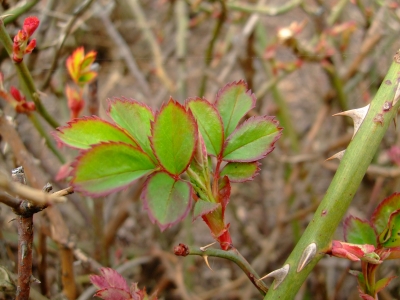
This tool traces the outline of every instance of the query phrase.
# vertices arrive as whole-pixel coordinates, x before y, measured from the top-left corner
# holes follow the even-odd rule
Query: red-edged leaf
[[[370,223],[368,221],[364,221],[360,219],[353,216],[350,216],[345,219],[344,224],[344,238],[346,242],[354,244],[368,244],[373,245],[377,247],[376,234]]]
[[[375,210],[371,218],[371,220],[378,234],[381,234],[387,226],[389,219],[391,213],[399,209],[400,209],[400,193],[395,193],[390,196],[382,201]]]
[[[400,246],[400,210],[396,210],[390,214],[389,219],[387,223],[387,225],[383,231],[379,236],[379,242],[386,248],[396,247]]]
[[[264,116],[257,116],[250,118],[237,128],[229,137],[224,144],[223,157],[224,161],[237,162],[252,162],[263,158],[273,150],[275,142],[280,138],[282,129],[278,126],[279,122],[272,117]]]
[[[113,287],[129,292],[129,288],[127,283],[125,279],[116,271],[110,268],[100,268],[100,270],[101,276],[97,275],[90,275],[89,278],[92,284],[94,285],[99,289],[103,289]]]
[[[388,286],[393,279],[397,277],[398,276],[390,276],[392,277],[383,278],[377,281],[375,285],[375,292],[378,293]]]
[[[222,118],[224,129],[225,137],[227,137],[233,132],[240,121],[246,114],[250,110],[255,107],[256,101],[255,95],[249,90],[247,85],[243,80],[235,82],[228,84],[217,93],[215,104]]]
[[[168,174],[164,172],[156,172],[147,178],[142,191],[141,198],[144,202],[144,207],[148,212],[150,219],[153,223],[157,223],[159,227],[162,231],[174,225],[182,220],[187,215],[190,210],[191,204],[191,198],[192,188],[189,183],[181,180],[177,180],[173,178]]]
[[[88,150],[82,152],[73,164],[74,171],[72,172],[73,178],[72,182],[75,190],[94,197],[106,195],[123,189],[136,180],[141,177],[149,174],[155,170],[156,166],[149,156],[141,150],[132,146],[127,144],[126,143],[105,143],[97,144]]]
[[[194,153],[198,132],[198,128],[192,113],[190,111],[186,111],[183,106],[171,98],[167,104],[163,105],[160,111],[156,115],[155,120],[152,124],[152,132],[151,145],[156,156],[159,162],[164,168],[168,172],[173,175],[178,175],[184,172],[189,165]]]
[[[110,117],[121,127],[127,130],[129,133],[146,153],[150,156],[155,159],[153,152],[150,145],[151,123],[154,119],[153,112],[148,106],[133,99],[119,98],[113,98],[107,103],[109,104],[107,112]]]
[[[205,201],[201,199],[198,199],[195,203],[193,214],[193,221],[195,220],[199,217],[201,217],[213,211],[222,205],[220,203],[216,203]]]
[[[197,122],[200,131],[205,143],[208,153],[217,157],[220,153],[223,145],[224,139],[224,131],[221,117],[215,107],[205,99],[198,98],[192,99],[187,100],[186,106],[188,106],[192,112]]]
[[[117,126],[102,119],[96,116],[85,117],[68,122],[68,125],[57,128],[57,132],[53,132],[53,136],[60,142],[70,147],[81,149],[88,149],[93,145],[102,142],[122,142],[137,147],[137,143],[122,129]]]
[[[84,58],[81,63],[80,68],[82,70],[89,69],[90,65],[94,62],[96,58],[97,52],[92,50],[93,51],[88,52],[84,57]]]
[[[222,170],[220,175],[223,176],[228,176],[229,180],[232,182],[236,182],[236,183],[248,181],[253,180],[253,178],[259,174],[261,164],[258,162],[242,163],[238,163],[234,162],[232,163],[228,163]]]
[[[72,54],[72,55],[67,58],[66,62],[66,66],[69,73],[71,77],[75,82],[79,76],[81,63],[84,58],[84,48],[82,47],[78,47]]]
[[[227,176],[225,176],[220,180],[219,185],[218,197],[217,201],[220,203],[221,203],[222,209],[222,216],[224,219],[224,214],[227,204],[229,203],[231,190],[230,182]]]

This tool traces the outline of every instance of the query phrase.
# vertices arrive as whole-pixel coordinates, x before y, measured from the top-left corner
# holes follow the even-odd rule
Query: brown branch
[[[32,273],[32,255],[33,233],[33,213],[35,213],[28,208],[25,212],[20,211],[20,213],[17,218],[18,240],[18,279],[16,296],[16,300],[28,300],[30,292],[30,284]],[[12,173],[12,181],[18,182],[22,184],[26,184],[25,175],[22,167],[14,169]],[[21,203],[28,202],[28,201],[25,200]]]
[[[24,167],[26,178],[34,188],[41,189],[46,183],[46,178],[42,171],[35,164],[33,156],[28,152],[15,128],[9,124],[4,115],[0,115],[0,130],[2,137],[9,145],[14,154],[17,161]],[[59,247],[68,244],[69,238],[69,231],[59,210],[54,206],[49,206],[45,211],[48,218],[52,226],[50,226],[52,239],[58,243]],[[73,278],[74,277],[72,261],[69,259],[61,263],[62,268],[61,272]],[[74,291],[76,291],[74,280],[62,281],[64,288],[64,292],[69,290],[68,295],[72,295]],[[72,249],[63,249],[63,255],[60,254],[60,259],[62,260],[67,258],[64,252],[71,251],[72,254]],[[77,297],[71,297],[68,299],[74,299]],[[63,275],[62,280],[66,279]]]

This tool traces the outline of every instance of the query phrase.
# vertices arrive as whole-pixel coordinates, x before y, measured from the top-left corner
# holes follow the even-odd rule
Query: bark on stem
[[[26,205],[27,203],[25,212],[20,209],[20,213],[17,217],[18,241],[18,279],[16,296],[16,300],[28,300],[30,292],[30,284],[32,273],[32,255],[33,233],[33,211],[29,209],[29,205],[28,201],[24,200],[21,203],[21,207]],[[26,185],[25,175],[22,167],[12,170],[12,180]]]

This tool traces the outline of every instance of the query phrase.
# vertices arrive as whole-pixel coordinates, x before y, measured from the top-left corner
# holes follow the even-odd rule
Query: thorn
[[[395,95],[393,101],[392,106],[396,106],[395,105],[400,99],[400,81],[397,86]]]
[[[208,260],[208,256],[203,256],[204,259],[206,264],[211,271],[213,271],[213,270],[210,266]]]
[[[216,243],[217,242],[213,242],[213,243],[207,245],[199,248],[200,250],[204,252],[205,250],[206,252],[206,249],[210,247]]]
[[[332,116],[348,116],[352,118],[354,123],[354,130],[353,137],[357,132],[363,121],[364,120],[367,113],[370,105],[369,104],[366,106],[361,108],[350,110],[335,114]]]
[[[343,150],[339,152],[326,159],[326,161],[332,160],[335,159],[341,160],[343,157],[346,150]]]
[[[290,267],[288,263],[281,268],[273,271],[269,273],[263,277],[258,280],[261,280],[268,277],[272,277],[275,279],[274,284],[274,290],[281,284],[287,275],[289,271]]]
[[[397,129],[397,122],[396,117],[397,117],[396,115],[393,119],[395,129]]]
[[[307,246],[304,250],[300,259],[299,266],[298,264],[297,272],[299,272],[304,269],[304,267],[308,265],[313,258],[315,257],[316,253],[317,247],[316,243],[311,243],[311,244]]]
[[[41,281],[32,275],[31,274],[30,281],[31,285],[33,283],[40,284],[41,282]]]

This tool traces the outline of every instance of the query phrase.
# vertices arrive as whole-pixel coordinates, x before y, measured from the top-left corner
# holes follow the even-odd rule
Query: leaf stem
[[[217,163],[214,174],[213,183],[212,189],[214,197],[217,198],[218,198],[218,186],[220,175],[220,168],[222,161],[222,157],[218,156],[217,161]]]

